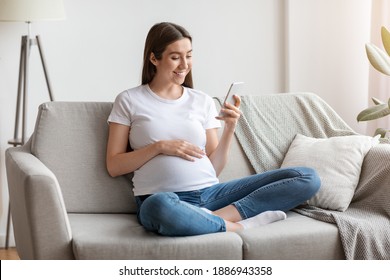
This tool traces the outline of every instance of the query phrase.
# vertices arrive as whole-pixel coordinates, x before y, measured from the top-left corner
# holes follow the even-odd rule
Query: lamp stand
[[[29,58],[31,46],[37,45],[39,52],[44,73],[49,94],[50,101],[54,100],[51,87],[44,56],[40,41],[40,37],[36,36],[32,40],[29,35],[26,36],[22,36],[21,45],[20,57],[19,72],[18,87],[16,107],[15,121],[14,134],[14,138],[7,142],[15,147],[20,145],[24,145],[26,141],[27,106],[28,89],[29,67]],[[9,235],[11,219],[11,213],[10,202],[8,208],[7,224],[6,235],[5,248],[8,249],[9,245]],[[21,123],[22,127],[21,132],[21,137],[19,136],[20,132],[19,126],[20,122],[20,116],[21,118]]]

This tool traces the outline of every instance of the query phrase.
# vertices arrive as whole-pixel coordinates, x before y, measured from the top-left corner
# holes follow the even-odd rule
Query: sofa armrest
[[[366,202],[371,201],[375,202],[376,210],[386,208],[386,211],[390,211],[390,204],[388,204],[388,200],[390,197],[390,144],[384,143],[373,147],[365,157],[361,172],[360,180],[353,199],[352,202],[359,205]]]
[[[61,191],[57,180],[54,174],[37,158],[30,153],[27,146],[6,149],[6,166],[10,200],[12,217],[16,244],[19,255],[21,259],[74,259],[72,248],[72,239],[70,226]]]

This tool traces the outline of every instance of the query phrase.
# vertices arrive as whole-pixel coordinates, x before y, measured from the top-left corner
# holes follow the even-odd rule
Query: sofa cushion
[[[284,260],[294,260],[292,259],[307,260],[312,259],[316,260],[327,259],[343,259],[345,258],[337,227],[336,225],[319,221],[293,212],[288,212],[287,219],[260,227],[237,232],[243,240],[243,249],[244,259],[257,260],[255,259]]]
[[[103,259],[107,260],[132,259],[214,259],[242,259],[242,240],[236,233],[218,233],[187,237],[164,237],[145,230],[137,221],[135,215],[121,214],[70,214],[69,217],[73,235],[73,248],[76,259]]]
[[[67,211],[71,212],[112,213],[130,213],[136,210],[131,188],[131,180],[124,176],[116,178],[110,177],[106,169],[105,161],[108,130],[107,118],[112,108],[112,103],[104,102],[50,102],[40,105],[34,133],[31,142],[31,152],[47,166],[56,176],[60,185]]]
[[[362,164],[365,156],[373,145],[378,144],[378,139],[369,136],[357,135],[344,136],[325,138],[312,138],[297,134],[290,146],[281,166],[283,167],[300,166],[305,166],[313,168],[317,171],[321,180],[321,187],[319,191],[313,198],[308,201],[309,205],[315,206],[326,209],[344,211],[348,208],[353,196],[359,180]]]

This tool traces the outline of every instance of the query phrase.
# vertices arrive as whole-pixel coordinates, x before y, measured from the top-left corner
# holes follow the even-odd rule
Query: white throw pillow
[[[362,164],[365,156],[371,148],[378,143],[379,136],[373,137],[358,135],[345,136],[317,139],[297,134],[290,146],[281,167],[306,166],[316,170],[321,180],[321,186],[319,191],[313,198],[308,201],[309,205],[332,210],[345,211],[348,207],[352,199],[359,180]]]

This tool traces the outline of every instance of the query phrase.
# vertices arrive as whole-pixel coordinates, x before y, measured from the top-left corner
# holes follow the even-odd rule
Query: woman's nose
[[[184,59],[181,59],[180,67],[181,69],[185,69],[188,68],[188,60],[186,58],[182,58]]]

